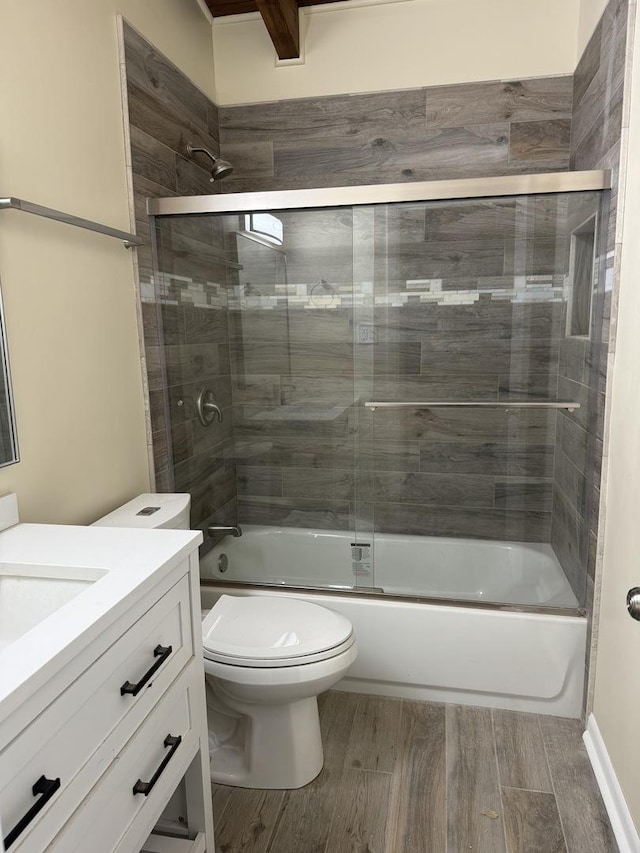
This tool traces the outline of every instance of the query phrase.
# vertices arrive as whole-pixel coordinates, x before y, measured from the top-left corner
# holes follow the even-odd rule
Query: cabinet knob
[[[627,594],[627,608],[630,616],[634,619],[640,621],[640,587],[634,587],[629,590]]]

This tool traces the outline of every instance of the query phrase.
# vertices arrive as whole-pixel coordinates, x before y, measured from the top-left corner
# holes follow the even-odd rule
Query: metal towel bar
[[[108,236],[123,240],[125,248],[142,245],[143,240],[134,234],[109,227],[99,223],[36,204],[14,197],[0,198],[0,210],[18,210],[89,230]]]
[[[510,409],[521,408],[565,409],[572,412],[580,408],[580,404],[576,402],[552,402],[542,401],[520,402],[472,401],[449,402],[445,401],[421,402],[390,402],[365,402],[364,406],[372,411],[379,408],[427,408],[448,407],[473,408],[477,407]]]

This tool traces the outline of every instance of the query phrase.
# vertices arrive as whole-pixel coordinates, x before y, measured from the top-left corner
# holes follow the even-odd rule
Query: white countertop
[[[63,525],[20,524],[0,532],[0,564],[20,564],[77,567],[102,570],[107,573],[22,636],[0,650],[0,723],[40,686],[58,671],[153,586],[160,581],[202,542],[202,532],[181,530],[67,526]]]

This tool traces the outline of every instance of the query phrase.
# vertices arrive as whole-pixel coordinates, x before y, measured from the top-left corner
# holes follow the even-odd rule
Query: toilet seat
[[[223,595],[205,618],[202,625],[204,659],[237,667],[279,668],[303,665],[330,659],[349,649],[355,642],[351,623],[342,615],[305,601],[290,598],[259,596],[237,597]]]
[[[276,669],[285,667],[302,666],[331,659],[350,649],[354,645],[355,639],[353,632],[348,639],[339,645],[314,654],[274,660],[225,655],[208,649],[203,649],[205,660],[237,667],[253,668]]]

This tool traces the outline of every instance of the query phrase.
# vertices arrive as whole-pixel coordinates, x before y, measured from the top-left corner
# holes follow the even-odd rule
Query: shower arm
[[[220,158],[215,155],[205,147],[195,146],[194,147],[191,143],[187,143],[186,148],[187,153],[191,158],[194,153],[203,153],[207,155],[212,161],[214,164]]]

